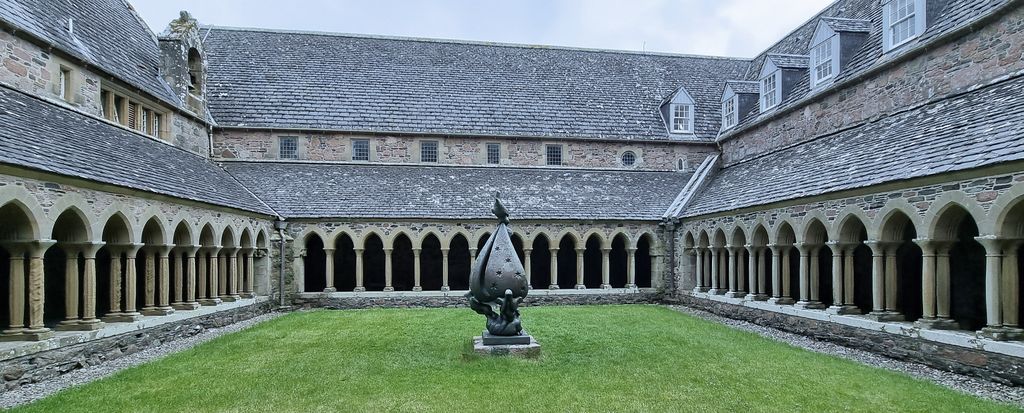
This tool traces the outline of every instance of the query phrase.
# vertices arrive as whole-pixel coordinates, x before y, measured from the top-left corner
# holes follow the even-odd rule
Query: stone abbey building
[[[515,247],[529,273],[533,303],[676,302],[959,372],[1024,386],[1023,292],[1024,247],[1024,2],[1013,0],[838,0],[755,58],[732,58],[208,26],[185,14],[155,34],[125,0],[3,0],[0,8],[0,351],[6,389],[48,378],[211,326],[222,325],[285,305],[341,307],[462,304],[471,262],[493,226],[491,198],[499,192],[512,213]]]

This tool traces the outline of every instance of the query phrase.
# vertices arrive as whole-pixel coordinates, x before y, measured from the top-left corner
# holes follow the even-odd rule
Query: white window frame
[[[896,49],[911,42],[920,36],[926,30],[926,0],[888,0],[882,5],[883,11],[883,45],[886,52]],[[905,39],[898,42],[894,42],[894,30],[896,26],[909,22],[914,32]],[[913,6],[913,12],[894,21],[893,11],[900,5],[909,5]]]
[[[298,137],[296,136],[280,136],[278,142],[278,159],[299,159]],[[291,156],[286,157],[283,150],[285,146],[285,142],[294,142],[294,151]]]
[[[835,77],[837,72],[835,63],[838,57],[836,54],[837,49],[834,41],[839,38],[837,34],[821,42],[813,47],[810,54],[811,63],[810,67],[812,83],[815,87]],[[828,74],[824,76],[819,75],[827,66]],[[826,49],[828,50],[828,55],[821,52]]]
[[[738,124],[738,96],[732,96],[732,97],[723,101],[722,106],[722,128],[723,130],[732,128]]]
[[[781,102],[781,70],[777,70],[772,73],[762,78],[759,83],[760,87],[760,110],[764,112],[778,106]]]
[[[694,105],[678,103],[670,105],[670,122],[672,133],[689,134],[693,133],[694,127]]]
[[[352,139],[352,150],[351,159],[354,161],[370,161],[371,152],[370,147],[370,139]],[[360,157],[357,148],[358,144],[365,144],[365,157]]]

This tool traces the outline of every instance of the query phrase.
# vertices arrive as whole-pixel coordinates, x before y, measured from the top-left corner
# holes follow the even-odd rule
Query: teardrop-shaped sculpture
[[[478,301],[486,303],[493,302],[500,298],[504,297],[506,290],[511,290],[513,297],[518,298],[526,297],[528,292],[528,286],[525,269],[520,261],[512,243],[506,223],[499,223],[479,254],[470,276],[470,292]]]

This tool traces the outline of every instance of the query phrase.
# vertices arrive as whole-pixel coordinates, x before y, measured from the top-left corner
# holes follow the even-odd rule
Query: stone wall
[[[34,44],[5,30],[0,29],[0,82],[16,89],[51,101],[60,103],[79,111],[98,117],[102,117],[101,85],[107,83],[106,87],[114,86],[119,93],[131,94],[136,88],[128,86],[116,81],[107,80],[107,76],[73,62]],[[148,106],[158,107],[167,119],[163,139],[177,146],[205,157],[209,157],[210,147],[210,140],[206,124],[196,119],[181,113],[175,108],[170,107],[163,102],[156,103],[150,99],[143,99]],[[59,74],[62,66],[71,70],[71,85],[72,95],[66,100],[61,99],[61,92],[59,88]],[[135,96],[128,96],[135,100],[140,100]]]
[[[942,45],[932,47],[926,52],[839,90],[825,90],[823,96],[799,108],[783,109],[784,113],[766,122],[752,125],[746,130],[739,131],[722,142],[723,160],[727,165],[866,121],[910,108],[931,99],[967,90],[973,86],[986,83],[1024,69],[1024,7],[1016,6],[1013,10],[975,31]]]
[[[545,140],[495,138],[364,136],[337,133],[315,133],[219,130],[214,133],[213,156],[228,159],[278,159],[278,139],[282,136],[299,136],[298,159],[314,161],[352,161],[352,139],[368,139],[370,143],[370,163],[419,163],[420,141],[429,140],[439,142],[439,163],[457,165],[487,165],[486,143],[497,143],[501,145],[501,166],[546,166],[545,144],[563,144],[563,165],[571,167],[677,171],[679,160],[683,161],[684,169],[692,170],[714,151],[712,146],[674,143],[632,142],[604,142],[569,140]],[[637,163],[630,167],[624,166],[621,159],[624,151],[631,151],[636,155]]]
[[[435,296],[395,296],[391,297],[375,296],[354,297],[356,296],[317,295],[304,294],[296,299],[296,305],[307,308],[353,309],[374,308],[457,308],[467,307],[467,299],[461,295]],[[660,303],[661,294],[654,292],[632,292],[628,293],[584,294],[567,293],[563,294],[530,294],[520,306],[579,305],[653,304]]]
[[[0,392],[14,389],[26,384],[36,383],[52,379],[75,370],[97,365],[145,350],[169,342],[199,334],[209,329],[222,327],[258,316],[270,312],[274,304],[268,300],[256,304],[165,324],[136,331],[21,357],[0,362],[0,376],[4,385]]]
[[[1024,359],[985,351],[961,347],[908,336],[876,331],[770,311],[756,309],[695,297],[685,294],[679,294],[667,300],[695,308],[702,309],[722,316],[754,323],[854,348],[862,349],[896,359],[923,364],[942,370],[979,377],[1010,385],[1024,385]]]

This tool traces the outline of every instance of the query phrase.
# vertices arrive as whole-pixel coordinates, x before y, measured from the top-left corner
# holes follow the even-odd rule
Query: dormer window
[[[779,78],[782,72],[776,71],[761,79],[760,85],[761,99],[761,111],[764,112],[778,105],[780,100],[781,90],[779,87]]]
[[[668,101],[663,103],[661,109],[663,120],[668,123],[666,126],[670,134],[694,134],[695,102],[688,92],[680,86]]]
[[[925,30],[925,0],[889,0],[883,7],[883,33],[885,50],[889,51],[909,42],[920,35]]]
[[[813,48],[811,55],[811,59],[813,83],[816,85],[832,78],[835,74],[833,66],[834,60],[832,39],[827,39]]]
[[[672,133],[693,133],[693,104],[671,104],[671,117]]]
[[[736,96],[723,101],[722,114],[722,129],[728,129],[734,127],[738,122],[737,111]]]

